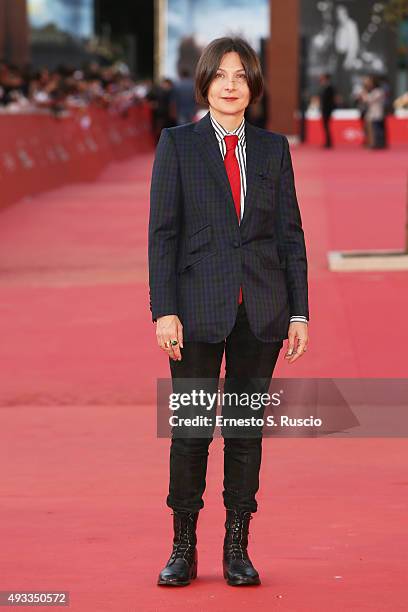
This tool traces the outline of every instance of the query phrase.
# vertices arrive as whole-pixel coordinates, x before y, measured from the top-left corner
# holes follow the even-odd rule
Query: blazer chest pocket
[[[188,253],[193,254],[202,250],[209,246],[211,242],[212,238],[212,228],[211,224],[208,224],[190,234],[188,238]]]
[[[257,183],[259,187],[269,189],[276,189],[277,184],[279,179],[277,175],[272,173],[257,172]]]
[[[279,269],[284,270],[286,267],[286,263],[285,259],[281,257],[275,245],[271,245],[266,248],[261,248],[259,253],[261,257],[264,267],[271,269]]]
[[[263,253],[261,253],[261,256],[263,263],[264,266],[269,269],[273,269],[284,270],[286,267],[286,263],[283,261],[278,260],[274,257],[269,254]]]
[[[277,201],[278,179],[271,175],[259,175],[256,182],[257,191],[256,200],[256,204],[257,208],[264,212],[270,212],[271,208],[275,207]]]
[[[274,179],[268,178],[259,182],[260,187],[263,188],[270,190],[274,190],[276,187],[276,182]]]

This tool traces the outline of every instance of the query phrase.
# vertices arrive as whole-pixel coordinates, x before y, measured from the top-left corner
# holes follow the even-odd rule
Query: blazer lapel
[[[266,148],[264,144],[263,137],[252,124],[245,120],[246,148],[246,174],[247,184],[246,195],[244,201],[244,211],[241,223],[241,227],[247,220],[252,208],[256,189],[257,175],[264,175],[267,162]]]
[[[209,169],[221,188],[224,195],[228,202],[230,212],[238,226],[238,221],[233,198],[229,181],[220,149],[211,121],[209,111],[201,120],[197,122],[194,128],[194,132],[200,136],[197,139],[197,145],[201,152],[205,161],[207,162]]]

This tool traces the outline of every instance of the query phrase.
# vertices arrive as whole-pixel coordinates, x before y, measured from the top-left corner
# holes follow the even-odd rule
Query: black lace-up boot
[[[159,585],[178,586],[184,586],[190,584],[191,579],[195,579],[197,575],[197,550],[196,545],[197,541],[196,532],[197,521],[199,512],[194,513],[173,511],[173,518],[174,533],[173,544],[173,551],[166,565],[160,573],[157,584]]]
[[[240,512],[227,509],[225,526],[226,530],[223,551],[223,569],[224,577],[229,585],[233,586],[250,585],[259,585],[261,582],[257,571],[252,564],[247,552],[249,527],[249,523],[252,518],[251,512],[247,511]]]

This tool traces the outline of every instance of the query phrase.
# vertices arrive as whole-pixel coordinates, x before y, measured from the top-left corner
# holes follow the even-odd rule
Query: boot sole
[[[229,578],[228,574],[224,572],[224,577],[227,582],[228,585],[233,586],[245,586],[260,585],[261,583],[260,579],[259,577],[255,578],[247,578],[243,577],[239,578],[232,578],[234,579]]]
[[[162,586],[169,586],[174,587],[183,586],[187,586],[192,583],[191,582],[190,580],[182,582],[178,581],[167,581],[159,579],[157,583],[157,585]]]
[[[191,582],[191,580],[193,580],[197,578],[197,565],[194,566],[190,579],[186,580],[187,581],[167,580],[163,579],[159,577],[158,582],[157,580],[157,585],[162,586],[188,586]]]

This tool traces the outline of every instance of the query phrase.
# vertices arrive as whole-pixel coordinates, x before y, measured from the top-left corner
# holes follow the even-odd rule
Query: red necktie
[[[236,211],[238,218],[238,222],[240,222],[241,214],[240,199],[241,201],[241,183],[239,166],[237,158],[235,154],[235,149],[238,142],[238,135],[228,135],[223,138],[226,144],[226,154],[224,160],[226,170],[230,184]],[[242,288],[241,286],[239,293],[238,303],[242,303]]]

